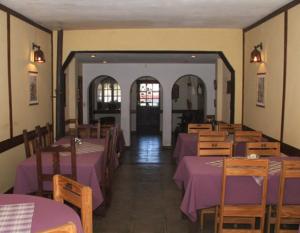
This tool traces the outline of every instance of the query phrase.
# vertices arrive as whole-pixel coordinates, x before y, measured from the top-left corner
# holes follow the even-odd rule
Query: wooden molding
[[[2,153],[13,148],[22,144],[23,142],[24,144],[23,135],[24,134],[21,134],[16,136],[0,142],[0,153]],[[31,139],[35,136],[35,130],[33,130],[28,132],[30,140]],[[42,127],[41,130],[44,134],[47,131],[46,127]]]
[[[243,31],[245,32],[249,31],[254,28],[275,17],[284,12],[290,9],[299,4],[300,4],[300,0],[295,0],[291,2],[278,9],[266,16],[254,23],[244,28]]]
[[[11,78],[11,49],[10,33],[11,35],[10,28],[10,15],[11,14],[7,13],[7,55],[8,73],[8,86],[9,104],[9,116],[10,134],[10,138],[14,137],[13,136],[13,124],[12,107],[12,95]]]
[[[0,10],[2,10],[6,12],[8,12],[6,13],[14,16],[20,19],[37,28],[43,31],[48,33],[52,33],[53,32],[49,29],[37,23],[25,16],[9,8],[2,4],[0,4]]]

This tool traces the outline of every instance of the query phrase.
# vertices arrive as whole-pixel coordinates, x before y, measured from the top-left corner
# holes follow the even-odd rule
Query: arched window
[[[97,89],[97,102],[108,103],[113,103],[111,102],[120,103],[121,101],[121,90],[119,84],[112,78],[109,77],[104,79],[98,84]]]

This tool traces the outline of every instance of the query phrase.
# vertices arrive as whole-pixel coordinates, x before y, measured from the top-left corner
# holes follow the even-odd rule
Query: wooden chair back
[[[226,140],[227,136],[227,131],[200,131],[198,134],[198,141],[205,142],[221,142]]]
[[[60,163],[60,159],[61,153],[62,153],[66,154],[63,156],[70,156],[70,162],[71,172],[70,174],[66,174],[64,173],[63,175],[71,177],[73,180],[77,180],[77,169],[76,152],[75,141],[73,137],[70,140],[70,145],[69,147],[59,146],[42,148],[39,146],[37,146],[36,151],[37,178],[38,180],[38,194],[42,196],[45,192],[46,191],[44,188],[44,183],[48,181],[52,181],[54,175],[58,174],[62,174],[61,169]],[[44,172],[45,166],[43,163],[43,157],[45,156],[52,156],[52,160],[48,159],[47,162],[51,161],[52,162],[51,167],[52,165],[52,173]]]
[[[35,134],[39,141],[39,143],[42,147],[42,148],[46,147],[50,145],[50,141],[49,141],[48,137],[47,133],[48,135],[47,129],[42,129],[39,125],[37,126],[36,126],[35,130]]]
[[[96,123],[98,124],[92,125],[90,127],[90,137],[92,138],[96,138],[100,139],[101,137],[101,125],[100,120]]]
[[[235,131],[234,134],[234,141],[237,142],[258,142],[262,141],[262,132],[258,131]]]
[[[279,199],[277,207],[277,217],[275,227],[276,231],[274,232],[278,233],[297,232],[299,231],[295,230],[294,231],[285,229],[285,230],[281,229],[281,223],[282,221],[293,220],[298,220],[298,225],[300,221],[300,203],[298,204],[290,204],[284,203],[286,191],[286,186],[287,180],[293,179],[294,180],[300,180],[300,161],[293,161],[283,160],[282,163],[279,192]],[[282,223],[286,224],[286,221]]]
[[[201,131],[212,131],[213,129],[212,130],[212,125],[210,124],[197,124],[191,123],[189,124],[188,125],[188,133],[197,133]]]
[[[66,134],[70,136],[77,137],[78,135],[78,130],[77,132],[78,124],[78,120],[76,119],[69,119],[68,121],[68,125],[67,132]]]
[[[201,157],[214,156],[225,156],[232,157],[233,149],[233,143],[231,142],[198,142],[197,155]]]
[[[72,222],[69,222],[60,226],[45,230],[40,232],[41,233],[77,233],[76,225]]]
[[[219,233],[232,232],[256,232],[264,233],[265,210],[266,206],[267,190],[268,175],[269,161],[260,159],[254,160],[231,158],[227,158],[229,159],[224,159],[223,172],[221,199],[219,218]],[[225,204],[225,196],[228,197],[226,187],[227,177],[236,177],[240,176],[245,177],[262,177],[262,181],[261,186],[262,189],[261,194],[261,203],[257,204],[238,205],[230,204]],[[232,218],[234,217],[251,218],[255,217],[260,218],[260,226],[258,230],[250,229],[245,230],[239,229],[223,229],[224,218],[227,217]]]
[[[280,149],[280,143],[278,142],[249,142],[247,143],[246,144],[246,155],[255,154],[259,155],[260,156],[267,156],[276,157],[280,157],[281,154]]]
[[[36,152],[36,137],[35,132],[31,132],[30,134],[27,130],[23,130],[23,137],[25,149],[26,158],[28,158],[35,154]]]
[[[219,123],[218,126],[218,130],[221,131],[226,131],[230,133],[234,133],[236,131],[242,131],[242,125],[240,124],[231,124],[223,123]]]
[[[90,138],[90,132],[91,134],[90,125],[77,125],[77,137],[82,138]]]
[[[47,133],[47,137],[48,145],[52,145],[54,142],[54,136],[53,129],[53,125],[49,123],[47,123],[46,126]]]
[[[92,218],[93,220],[92,211],[92,189],[66,177],[59,175],[55,175],[53,178],[53,199],[58,202],[63,203],[66,201],[72,204],[77,207],[81,210],[81,219],[83,227],[84,233],[93,233],[93,223]]]

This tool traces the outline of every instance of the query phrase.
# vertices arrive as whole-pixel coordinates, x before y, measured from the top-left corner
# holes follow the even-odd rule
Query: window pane
[[[121,102],[121,96],[118,97],[118,102]]]
[[[153,92],[153,99],[159,99],[159,92]]]
[[[147,84],[147,91],[152,91],[153,89],[151,82],[150,84]]]
[[[145,98],[146,98],[146,92],[140,92],[140,99]]]
[[[153,106],[156,107],[160,106],[159,105],[159,103],[154,103],[153,101]]]
[[[154,85],[153,83],[153,91],[159,91],[159,84],[155,83]]]
[[[140,91],[146,91],[146,84],[142,83],[141,85],[140,83]]]
[[[152,99],[152,91],[148,91],[147,93],[147,97],[148,99]]]

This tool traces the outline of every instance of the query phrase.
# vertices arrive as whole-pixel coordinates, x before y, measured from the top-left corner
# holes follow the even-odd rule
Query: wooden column
[[[56,83],[57,81],[56,90],[56,139],[58,139],[64,136],[65,126],[65,122],[64,124],[65,119],[64,112],[64,104],[65,106],[64,100],[64,96],[65,92],[64,85],[65,82],[64,77],[64,73],[62,67],[62,59],[63,39],[63,30],[59,30],[58,32],[57,39],[57,68],[56,72],[57,78]]]

